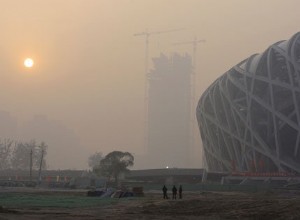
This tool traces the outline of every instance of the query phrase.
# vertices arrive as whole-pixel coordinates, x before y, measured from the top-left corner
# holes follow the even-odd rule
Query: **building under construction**
[[[147,76],[148,78],[148,106],[147,141],[148,157],[152,162],[155,161],[156,168],[167,167],[187,167],[188,165],[192,138],[191,111],[191,97],[192,93],[191,82],[193,70],[192,67],[192,58],[188,55],[173,54],[169,57],[162,54],[158,57],[153,59],[153,68]]]

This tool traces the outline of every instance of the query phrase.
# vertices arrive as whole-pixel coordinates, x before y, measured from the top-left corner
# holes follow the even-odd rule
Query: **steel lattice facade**
[[[264,172],[293,172],[300,173],[300,31],[287,41],[281,41],[274,44],[261,54],[255,54],[235,66],[219,78],[204,92],[197,106],[197,118],[203,145],[205,158],[208,169],[212,171],[241,171]]]

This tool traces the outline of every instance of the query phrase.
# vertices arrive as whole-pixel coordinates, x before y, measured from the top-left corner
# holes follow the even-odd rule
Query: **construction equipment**
[[[192,44],[193,48],[193,62],[194,70],[194,74],[196,74],[196,67],[197,46],[199,43],[203,43],[207,41],[205,39],[197,40],[197,37],[195,37],[193,41],[189,41],[181,42],[173,43],[173,45],[179,45]]]
[[[193,47],[193,71],[191,77],[191,119],[190,118],[191,126],[191,134],[192,134],[190,146],[193,147],[194,147],[195,141],[194,133],[195,129],[195,118],[194,120],[195,112],[195,97],[196,79],[197,67],[196,63],[197,59],[197,47],[199,43],[204,43],[207,41],[204,39],[198,40],[196,36],[194,39],[195,40],[190,41],[178,42],[172,44],[175,45],[192,45]]]
[[[162,34],[167,33],[179,31],[184,30],[184,28],[180,28],[178,29],[173,29],[162,31],[158,31],[148,32],[146,29],[146,31],[134,34],[134,36],[145,36],[145,73],[147,76],[148,72],[149,56],[149,37],[152,35]]]
[[[178,29],[173,29],[162,31],[156,31],[150,32],[146,30],[146,31],[138,33],[136,33],[133,35],[137,37],[140,36],[145,36],[145,70],[144,68],[145,74],[145,79],[144,98],[144,120],[145,125],[144,126],[144,137],[145,147],[147,151],[147,145],[148,139],[147,141],[148,127],[148,79],[147,74],[148,76],[149,60],[149,37],[153,35],[155,35],[173,32],[184,30],[184,28],[180,28]]]

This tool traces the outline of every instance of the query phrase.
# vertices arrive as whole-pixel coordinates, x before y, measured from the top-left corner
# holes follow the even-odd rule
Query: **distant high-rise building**
[[[172,54],[169,58],[161,53],[160,57],[153,59],[154,68],[148,74],[149,85],[148,96],[148,106],[147,141],[148,155],[157,168],[169,166],[170,167],[186,167],[189,163],[190,148],[192,135],[191,128],[191,90],[192,58],[188,55]]]

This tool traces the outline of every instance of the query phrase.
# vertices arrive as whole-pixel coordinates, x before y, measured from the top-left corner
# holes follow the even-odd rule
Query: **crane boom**
[[[189,44],[192,45],[193,49],[193,72],[191,75],[191,79],[190,83],[191,87],[191,109],[190,128],[192,132],[191,135],[191,146],[194,147],[195,141],[195,137],[194,133],[195,129],[195,121],[193,117],[195,114],[195,95],[197,68],[196,62],[197,58],[197,47],[199,43],[205,43],[206,41],[205,39],[197,40],[196,36],[193,41],[186,41],[173,43],[173,45],[185,45]]]
[[[173,29],[162,31],[156,31],[150,32],[146,31],[138,33],[135,33],[134,36],[144,36],[142,35],[149,36],[155,34],[159,34],[173,32],[184,30],[184,28],[179,28],[177,29]]]
[[[179,45],[188,44],[192,44],[203,43],[207,41],[204,39],[201,40],[197,40],[191,41],[177,42],[172,44],[175,45]]]

